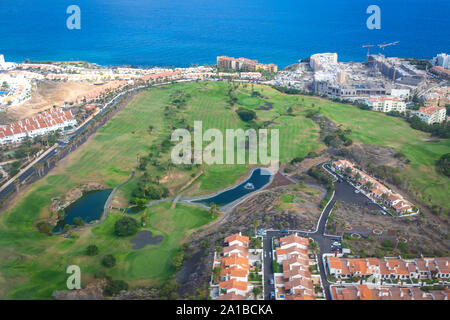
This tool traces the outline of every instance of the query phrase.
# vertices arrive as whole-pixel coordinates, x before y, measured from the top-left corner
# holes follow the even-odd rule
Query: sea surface
[[[428,59],[441,52],[450,53],[450,0],[444,0],[213,0],[0,0],[0,53],[4,54],[7,61],[41,60],[85,60],[103,65],[176,66],[184,67],[193,64],[214,64],[218,55],[253,58],[265,63],[273,62],[283,67],[319,52],[338,52],[339,61],[364,61],[367,50],[361,46],[368,43],[376,44],[400,41],[399,45],[387,47],[384,52],[389,56],[413,56]],[[366,26],[367,15],[366,10],[371,3],[381,7],[381,30],[369,30]],[[67,7],[74,4],[81,8],[81,30],[70,30],[66,27]],[[381,52],[377,47],[371,52]]]

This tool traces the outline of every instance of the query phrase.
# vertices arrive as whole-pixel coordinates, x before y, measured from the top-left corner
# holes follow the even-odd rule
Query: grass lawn
[[[147,229],[153,232],[153,236],[160,235],[164,237],[162,242],[157,245],[148,245],[138,250],[132,250],[131,237],[119,238],[114,234],[114,223],[123,215],[119,214],[110,214],[103,224],[79,232],[79,239],[66,239],[56,236],[50,237],[44,236],[29,227],[21,226],[17,228],[8,224],[11,228],[0,231],[0,292],[2,298],[25,299],[50,298],[53,290],[64,290],[67,277],[65,270],[67,266],[75,264],[81,268],[83,284],[92,279],[94,275],[104,271],[115,279],[121,279],[126,281],[131,285],[150,285],[164,281],[171,277],[175,271],[171,262],[182,242],[193,230],[213,220],[208,212],[198,207],[178,204],[176,209],[170,211],[170,203],[163,203],[145,210],[147,217],[147,226],[140,230]],[[110,269],[103,267],[100,262],[102,257],[107,254],[113,254],[117,261],[116,266]],[[85,255],[86,247],[90,244],[96,244],[99,248],[99,254],[93,257]]]
[[[114,254],[118,265],[106,271],[113,277],[127,281],[131,286],[158,283],[174,275],[171,259],[190,232],[212,220],[205,209],[178,204],[175,210],[169,210],[169,203],[164,203],[146,210],[148,229],[165,238],[161,244],[154,246],[150,245],[140,250],[131,250],[130,239],[117,239],[113,233],[113,224],[121,215],[112,213],[102,225],[80,232],[78,239],[66,239],[57,236],[47,237],[36,231],[33,226],[37,219],[50,216],[49,206],[52,198],[63,195],[71,188],[86,182],[95,181],[113,187],[127,180],[137,163],[137,157],[147,155],[153,142],[157,144],[172,133],[170,116],[165,115],[165,107],[171,104],[171,94],[182,91],[189,96],[185,106],[174,115],[182,117],[192,126],[195,120],[203,121],[203,132],[209,128],[228,129],[245,128],[245,123],[240,120],[228,102],[228,87],[225,81],[169,85],[165,88],[153,88],[141,94],[104,126],[83,146],[63,160],[48,176],[30,186],[10,209],[0,214],[0,298],[28,299],[33,298],[50,298],[53,291],[64,289],[67,276],[65,272],[68,265],[77,263],[81,268],[84,284],[92,279],[94,274],[104,269],[99,262],[104,254]],[[251,95],[251,85],[240,85],[234,92],[237,102],[234,108],[241,106],[257,111],[257,121],[270,121],[269,128],[278,128],[280,132],[280,161],[285,162],[313,151],[317,152],[325,147],[319,140],[319,128],[314,122],[304,116],[307,110],[320,107],[324,114],[337,123],[353,130],[351,137],[354,141],[390,146],[403,152],[411,162],[411,166],[401,174],[425,197],[431,196],[433,203],[447,207],[449,179],[435,173],[434,162],[443,154],[449,152],[449,141],[427,142],[428,135],[411,129],[403,120],[315,98],[281,94],[272,88],[254,85],[254,89],[261,94],[257,97]],[[174,177],[165,180],[164,184],[175,194],[201,169],[204,173],[193,185],[188,194],[195,195],[208,193],[229,187],[248,175],[250,166],[217,165],[194,167],[186,169],[151,165],[146,170],[151,176]],[[137,171],[137,177],[121,189],[118,196],[126,207],[142,171]],[[85,255],[85,248],[90,244],[96,244],[100,250],[99,256],[89,257]],[[160,155],[158,159],[161,163],[168,163],[170,155],[169,151]],[[281,200],[287,206],[292,200],[286,198]],[[264,106],[271,106],[271,110],[257,110]],[[287,109],[292,109],[292,115],[287,115]]]
[[[114,223],[120,216],[112,213],[105,222],[98,226],[81,232],[78,239],[64,239],[57,236],[47,237],[37,232],[33,227],[36,220],[50,216],[49,206],[52,198],[63,195],[71,188],[86,182],[95,181],[113,187],[126,180],[137,163],[136,158],[148,153],[153,142],[157,143],[170,134],[172,130],[164,119],[164,106],[170,104],[170,94],[180,90],[191,96],[181,113],[191,122],[198,120],[203,121],[203,129],[216,128],[223,130],[230,128],[245,128],[245,125],[227,105],[227,87],[225,83],[174,84],[163,89],[153,88],[140,95],[105,125],[82,147],[67,157],[46,177],[30,186],[11,208],[0,216],[0,297],[20,299],[37,298],[50,298],[53,291],[64,289],[67,276],[65,270],[69,264],[77,264],[81,267],[84,283],[92,279],[94,274],[102,269],[99,261],[104,254],[114,254],[118,265],[107,272],[115,278],[126,280],[131,285],[148,284],[164,281],[174,273],[170,260],[190,231],[210,221],[209,213],[203,209],[178,205],[175,210],[168,210],[168,202],[147,210],[149,229],[156,235],[164,235],[164,241],[159,246],[149,246],[137,251],[132,250],[128,239],[117,239],[112,232]],[[284,161],[324,146],[318,140],[317,128],[313,122],[301,116],[297,118],[282,116],[273,111],[258,111],[258,119],[279,117],[272,126],[280,128],[281,145],[280,154]],[[250,167],[245,165],[235,166],[201,166],[204,173],[195,183],[194,193],[203,194],[231,186],[248,174]],[[171,173],[178,174],[176,179],[168,179],[167,186],[176,190],[185,184],[198,169],[187,170],[174,168]],[[287,96],[282,99],[271,89],[258,87],[266,96],[264,100],[274,104],[274,109],[283,112],[283,104],[292,105],[292,98]],[[99,257],[88,257],[83,253],[88,244],[97,244],[100,249]],[[128,201],[137,179],[135,179],[121,190],[119,197]],[[150,174],[164,176],[169,172],[151,166],[147,169]],[[237,88],[238,95],[250,96],[250,88]],[[161,154],[160,162],[168,161],[170,154]],[[137,178],[143,172],[137,171]]]
[[[367,144],[373,144],[392,147],[404,153],[406,157],[410,160],[410,164],[409,168],[401,173],[403,177],[409,182],[418,193],[420,199],[426,203],[429,202],[443,207],[449,209],[448,198],[448,191],[450,188],[450,179],[442,174],[438,174],[435,169],[435,164],[441,155],[450,152],[450,140],[446,139],[430,142],[429,134],[410,128],[408,123],[404,120],[388,116],[383,114],[361,110],[356,107],[333,103],[328,101],[319,104],[323,113],[332,120],[352,130],[351,138],[355,141],[359,141]],[[356,122],[355,119],[362,119]]]

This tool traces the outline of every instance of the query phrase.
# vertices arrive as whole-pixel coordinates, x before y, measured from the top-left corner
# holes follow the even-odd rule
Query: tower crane
[[[384,49],[385,47],[395,45],[399,43],[401,41],[394,41],[396,42],[392,42],[387,44],[385,43],[377,45],[379,47],[383,50],[383,55],[384,53]]]
[[[371,55],[370,54],[370,49],[371,47],[375,47],[379,45],[366,44],[368,45],[364,45],[361,47],[366,48],[367,46],[367,56]]]

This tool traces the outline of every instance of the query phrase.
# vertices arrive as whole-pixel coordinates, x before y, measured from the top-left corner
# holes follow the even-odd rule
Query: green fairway
[[[136,170],[135,178],[119,191],[115,204],[123,208],[127,207],[140,178],[146,175],[158,178],[170,191],[170,196],[175,196],[188,181],[202,170],[203,174],[191,185],[184,195],[208,194],[232,186],[250,173],[251,165],[204,165],[185,167],[170,166],[170,150],[158,153],[157,159],[142,170],[137,170],[137,159],[154,152],[151,145],[161,145],[181,120],[191,127],[194,121],[203,121],[203,129],[216,128],[223,132],[227,129],[248,128],[233,109],[245,107],[256,111],[258,125],[266,121],[266,128],[280,130],[280,160],[285,163],[296,157],[303,157],[311,151],[319,152],[326,147],[319,139],[320,127],[305,115],[308,110],[318,109],[334,122],[352,130],[351,139],[365,143],[390,146],[404,153],[412,164],[400,174],[428,201],[448,209],[449,178],[436,173],[434,163],[442,154],[450,152],[449,141],[427,142],[428,135],[410,128],[404,120],[316,98],[281,94],[270,87],[254,85],[253,95],[251,85],[240,85],[234,89],[236,101],[233,107],[229,102],[229,85],[225,82],[202,82],[170,85],[164,88],[152,88],[142,93],[114,117],[81,147],[66,158],[47,176],[29,187],[10,209],[0,214],[0,298],[28,299],[35,298],[51,298],[52,291],[65,289],[67,265],[75,264],[81,267],[84,284],[93,279],[95,274],[105,271],[114,278],[127,281],[131,286],[150,285],[163,282],[173,276],[175,271],[171,263],[173,257],[187,236],[199,227],[212,221],[209,212],[201,208],[179,204],[171,211],[169,202],[146,209],[147,223],[145,228],[165,238],[159,245],[149,245],[139,250],[131,250],[130,238],[117,238],[113,232],[114,224],[121,215],[113,212],[103,223],[79,233],[78,239],[65,239],[59,236],[46,237],[33,228],[37,220],[52,217],[50,210],[51,199],[63,195],[74,187],[87,182],[100,182],[109,187],[115,187],[128,179],[132,171]],[[170,113],[171,97],[181,92],[188,97],[184,106]],[[113,254],[117,260],[117,266],[106,270],[99,262],[105,254]],[[85,254],[86,246],[96,244],[100,251],[98,256],[90,257]],[[292,203],[292,196],[284,196],[281,201],[288,204]],[[135,216],[140,222],[140,214]]]
[[[36,231],[33,225],[37,220],[53,216],[49,209],[51,198],[63,195],[72,187],[91,181],[100,182],[112,188],[127,180],[136,163],[137,156],[147,155],[153,142],[158,143],[171,134],[172,130],[169,125],[170,118],[164,116],[164,107],[170,103],[170,95],[181,90],[190,97],[185,108],[178,112],[192,124],[195,120],[203,121],[203,130],[216,127],[224,133],[226,129],[245,128],[245,124],[227,104],[227,85],[223,83],[200,83],[196,84],[178,84],[149,90],[139,96],[105,125],[81,148],[71,154],[46,177],[32,185],[11,209],[0,216],[0,297],[20,298],[50,298],[53,291],[64,289],[66,279],[65,268],[71,264],[81,265],[84,283],[101,271],[100,256],[111,253],[117,258],[117,266],[107,271],[112,277],[127,281],[132,285],[149,284],[163,281],[173,275],[172,258],[190,231],[212,220],[205,209],[178,205],[175,210],[168,210],[168,203],[153,207],[146,211],[148,227],[155,235],[163,235],[165,240],[159,245],[146,247],[138,251],[131,250],[129,239],[118,239],[113,233],[113,225],[119,216],[113,213],[100,225],[82,232],[77,239],[65,239],[59,236],[47,237]],[[312,121],[303,117],[280,116],[277,112],[284,113],[284,105],[294,105],[297,98],[285,97],[281,98],[273,89],[257,87],[266,96],[264,100],[273,103],[274,109],[269,111],[258,111],[258,119],[270,120],[279,117],[272,127],[280,129],[281,144],[280,153],[282,160],[286,161],[295,156],[302,156],[311,150],[324,147],[318,140],[318,129]],[[204,165],[200,167],[204,173],[195,183],[192,194],[203,194],[219,190],[232,185],[248,175],[250,167],[246,165],[214,165],[209,167]],[[166,185],[174,191],[183,186],[198,170],[194,167],[190,169],[168,168],[164,166],[150,165],[146,171],[153,176],[158,175],[163,179],[169,172],[177,178],[166,179]],[[119,200],[126,206],[138,177],[144,173],[138,170],[135,178],[120,191]],[[101,251],[98,257],[85,256],[85,248],[90,244],[96,244]],[[239,96],[250,96],[251,88],[240,87],[236,91]],[[163,163],[169,161],[169,153],[161,153],[158,159]],[[256,104],[251,97],[249,103]]]
[[[145,211],[148,223],[146,229],[151,230],[154,236],[160,235],[164,237],[162,242],[157,245],[148,245],[138,250],[132,250],[131,237],[119,238],[114,234],[114,223],[123,215],[117,214],[110,214],[102,224],[80,233],[80,237],[76,239],[66,239],[57,236],[49,237],[44,236],[30,228],[22,227],[18,230],[1,230],[0,237],[0,287],[3,298],[21,299],[50,298],[53,291],[66,289],[65,284],[67,277],[65,270],[69,265],[78,265],[81,269],[83,283],[101,272],[105,272],[114,278],[126,280],[131,285],[151,285],[168,279],[176,272],[171,262],[182,242],[191,231],[213,220],[209,212],[196,206],[178,205],[176,210],[170,210],[170,202],[155,206]],[[105,268],[100,264],[101,257],[107,254],[113,254],[117,261],[117,265],[109,270]],[[86,255],[86,247],[90,244],[96,244],[99,249],[99,255],[91,257]]]

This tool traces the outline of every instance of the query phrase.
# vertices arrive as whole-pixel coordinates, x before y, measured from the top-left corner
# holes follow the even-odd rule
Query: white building
[[[317,71],[327,69],[328,65],[333,65],[337,64],[337,60],[338,58],[337,53],[318,53],[320,54],[315,54],[310,57],[310,67],[311,67],[313,71]]]
[[[411,93],[411,89],[391,89],[390,94],[392,97],[396,97],[404,101],[405,101],[408,99],[409,99]]]
[[[6,62],[3,54],[0,54],[0,70],[7,70],[14,69],[16,65],[15,63],[7,62]]]
[[[433,65],[442,67],[446,69],[450,69],[450,55],[444,54],[446,53],[442,53],[440,54],[439,54],[431,60],[431,61]]]
[[[372,97],[366,100],[366,104],[370,106],[372,110],[386,113],[388,112],[395,111],[403,113],[406,109],[406,105],[405,102],[400,99],[396,97]]]
[[[8,125],[0,126],[0,144],[13,143],[19,142],[27,136],[31,138],[49,133],[50,132],[58,130],[64,130],[65,127],[74,126],[78,123],[73,116],[72,112],[70,110],[52,109],[51,110],[45,111],[39,114],[26,119],[20,120]]]
[[[420,109],[416,111],[413,111],[413,114],[419,117],[420,119],[428,124],[441,123],[445,121],[446,119],[446,108],[444,107],[420,107]]]

